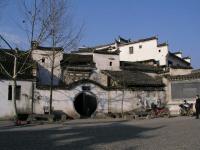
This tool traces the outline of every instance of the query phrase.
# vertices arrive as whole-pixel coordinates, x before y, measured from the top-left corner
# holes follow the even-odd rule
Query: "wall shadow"
[[[24,128],[16,128],[5,130],[5,128],[2,130],[0,126],[0,144],[1,150],[11,150],[16,149],[25,150],[29,149],[40,150],[48,149],[49,150],[86,150],[103,149],[107,149],[103,146],[112,144],[117,142],[117,148],[114,149],[138,149],[139,147],[130,143],[130,145],[123,144],[126,140],[141,139],[149,139],[154,136],[149,136],[143,134],[147,132],[165,127],[166,126],[162,126],[151,128],[141,127],[133,125],[125,124],[122,122],[110,122],[105,124],[96,123],[92,124],[86,124],[80,125],[82,124],[74,125],[76,124],[67,125],[67,124],[56,127],[51,126],[47,125],[39,126]],[[113,147],[109,148],[113,150]]]

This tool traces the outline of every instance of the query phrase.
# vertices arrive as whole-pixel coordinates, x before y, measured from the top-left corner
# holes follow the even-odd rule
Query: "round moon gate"
[[[91,117],[91,116],[95,111],[97,108],[97,101],[96,97],[92,94],[88,92],[83,92],[79,94],[78,94],[75,99],[74,101],[74,105],[75,109],[80,115],[81,118],[86,118]]]

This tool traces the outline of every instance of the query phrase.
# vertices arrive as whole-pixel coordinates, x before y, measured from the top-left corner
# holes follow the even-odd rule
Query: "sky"
[[[135,40],[143,38],[147,38],[153,36],[158,36],[160,43],[164,42],[168,42],[170,51],[174,52],[177,51],[182,51],[184,56],[190,56],[192,59],[192,65],[195,69],[200,68],[200,51],[199,47],[200,41],[200,0],[71,0],[71,8],[74,20],[74,23],[77,27],[83,24],[84,26],[81,38],[80,45],[93,46],[101,44],[111,43],[116,38],[119,36],[129,39]],[[5,9],[0,12],[2,14],[0,20],[0,33],[4,35],[19,45],[25,41],[26,37],[16,23],[22,20],[19,16],[19,8],[17,5],[17,0],[10,0],[12,5],[7,5]]]

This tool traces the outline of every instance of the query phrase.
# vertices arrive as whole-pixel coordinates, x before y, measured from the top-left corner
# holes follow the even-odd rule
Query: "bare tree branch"
[[[0,61],[0,66],[6,74],[8,76],[12,79],[13,78],[8,72],[5,68],[1,63]]]

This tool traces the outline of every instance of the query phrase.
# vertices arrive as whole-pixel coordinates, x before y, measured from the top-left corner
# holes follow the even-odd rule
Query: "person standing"
[[[196,101],[195,105],[196,113],[196,119],[199,119],[200,109],[200,99],[199,95],[196,95]]]

